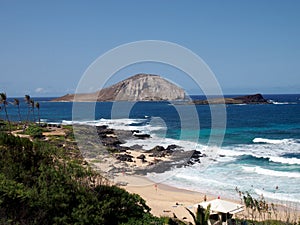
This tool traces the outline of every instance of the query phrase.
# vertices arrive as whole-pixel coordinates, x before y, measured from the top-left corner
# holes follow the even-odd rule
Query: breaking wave
[[[280,177],[298,178],[300,178],[300,173],[292,172],[279,171],[267,169],[263,168],[259,166],[251,167],[246,166],[242,166],[243,170],[247,172],[260,174],[261,175],[271,176]]]

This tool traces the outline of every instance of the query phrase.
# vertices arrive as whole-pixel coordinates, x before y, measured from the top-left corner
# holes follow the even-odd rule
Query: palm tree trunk
[[[21,123],[22,120],[20,112],[20,106],[18,104],[18,110],[19,120]]]
[[[32,107],[33,117],[33,121],[35,124],[35,118],[34,107]]]
[[[29,121],[30,109],[30,105],[28,105],[28,109],[27,118],[27,124]]]
[[[9,128],[10,134],[11,132],[11,125],[8,115],[7,109],[4,103],[4,108],[6,116],[7,122],[8,120]]]
[[[38,107],[38,121],[40,127],[40,111]]]

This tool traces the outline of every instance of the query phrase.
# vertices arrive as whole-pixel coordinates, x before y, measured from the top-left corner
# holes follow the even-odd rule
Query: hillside
[[[51,100],[56,102],[71,101],[163,101],[184,100],[186,96],[184,90],[176,85],[168,81],[157,75],[145,74],[138,74],[119,82],[113,85],[93,93],[81,94],[68,94],[64,96]]]

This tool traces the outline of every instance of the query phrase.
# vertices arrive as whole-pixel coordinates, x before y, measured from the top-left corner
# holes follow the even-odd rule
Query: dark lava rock
[[[152,149],[148,151],[151,153],[160,152],[165,150],[166,149],[162,146],[156,146]]]
[[[109,129],[108,126],[104,125],[102,126],[96,126],[96,130],[98,134],[99,135],[114,134],[114,130],[113,129]]]
[[[144,154],[141,154],[141,155],[137,157],[137,159],[141,159],[142,163],[143,163],[147,162],[146,157]]]
[[[136,133],[140,133],[140,130],[131,130],[132,134]]]
[[[133,133],[133,136],[139,138],[139,139],[143,139],[150,138],[150,134],[142,133]]]
[[[138,156],[137,155],[137,159],[142,159],[142,160],[146,158],[147,157],[143,154],[142,154]]]
[[[253,95],[249,95],[236,97],[233,99],[237,100],[241,100],[243,103],[248,104],[266,104],[269,102],[260,94],[255,94]]]
[[[260,94],[255,94],[253,95],[249,95],[241,96],[230,98],[215,98],[204,100],[193,100],[193,103],[196,104],[237,104],[269,104],[271,103]]]
[[[177,148],[179,148],[181,147],[174,144],[170,145],[165,149],[168,150],[173,150]]]
[[[102,139],[102,142],[105,147],[106,146],[116,146],[122,144],[122,143],[119,139],[112,137],[108,137],[104,139]]]
[[[200,163],[200,157],[202,157],[201,152],[196,150],[194,150],[190,158],[187,163],[189,165],[194,165],[196,163]]]
[[[106,125],[102,125],[100,126],[96,126],[96,129],[99,130],[104,130],[108,128],[108,126]]]
[[[116,159],[120,160],[121,161],[129,162],[133,162],[132,158],[134,157],[128,154],[118,154],[117,156],[116,154]]]
[[[192,154],[191,158],[197,158],[201,157],[201,152],[197,150],[194,150],[193,154]]]
[[[147,152],[152,153],[152,154],[148,156],[153,157],[165,157],[167,155],[172,155],[174,151],[171,149],[175,149],[175,145],[174,145],[170,147],[169,146],[166,150],[163,146],[156,146],[152,149]]]

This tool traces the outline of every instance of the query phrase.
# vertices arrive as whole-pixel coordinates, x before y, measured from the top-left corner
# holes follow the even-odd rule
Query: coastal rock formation
[[[204,157],[204,155],[202,155],[200,151],[194,150],[188,162],[187,161],[187,165],[194,165],[196,163],[200,163],[200,157]]]
[[[157,75],[145,74],[138,74],[111,86],[96,92],[88,94],[68,94],[64,96],[57,98],[51,101],[61,102],[72,101],[163,101],[184,100],[186,97],[185,93],[183,89],[168,81]]]
[[[249,95],[241,96],[230,98],[214,98],[206,100],[194,100],[193,103],[196,104],[204,105],[209,104],[269,104],[270,102],[264,98],[261,94],[255,94],[253,95]]]

